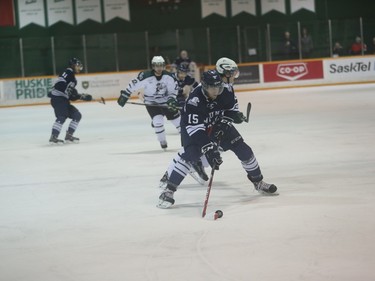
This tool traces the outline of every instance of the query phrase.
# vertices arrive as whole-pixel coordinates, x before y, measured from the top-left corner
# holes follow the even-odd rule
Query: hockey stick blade
[[[252,105],[250,102],[249,102],[247,106],[246,116],[244,121],[248,123],[249,123],[249,118]]]
[[[101,99],[92,99],[92,101],[96,101],[97,102],[105,105],[106,103],[104,98],[102,97],[99,98]]]

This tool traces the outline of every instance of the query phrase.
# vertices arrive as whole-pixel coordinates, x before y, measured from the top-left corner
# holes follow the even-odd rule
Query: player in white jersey
[[[178,109],[178,103],[176,99],[177,95],[178,86],[171,73],[165,70],[165,60],[160,56],[154,56],[151,61],[153,69],[140,72],[137,77],[130,82],[126,89],[121,91],[121,94],[117,101],[120,106],[124,106],[132,93],[144,89],[144,102],[146,105],[146,109],[152,120],[152,125],[162,148],[167,149],[167,143],[164,125],[164,116],[170,121],[180,133],[180,113]]]

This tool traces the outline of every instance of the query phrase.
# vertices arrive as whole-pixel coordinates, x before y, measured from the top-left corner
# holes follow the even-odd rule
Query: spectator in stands
[[[367,47],[365,43],[362,43],[361,37],[359,36],[358,35],[355,39],[355,42],[351,45],[350,52],[348,52],[352,55],[362,55],[362,50],[364,55],[365,52],[366,54],[367,48]]]
[[[296,59],[297,57],[297,47],[295,43],[291,38],[290,32],[286,31],[285,30],[284,35],[282,42],[281,51],[282,59],[288,60],[291,59]]]
[[[191,59],[190,58],[187,51],[185,50],[181,50],[179,55],[174,61],[171,66],[171,72],[176,72],[179,67],[187,68],[189,70],[188,74],[192,77],[195,77],[195,75],[197,67],[195,62]]]
[[[333,58],[334,57],[340,57],[345,55],[345,53],[344,49],[340,43],[339,42],[335,42],[332,53]]]
[[[185,50],[181,50],[179,55],[174,61],[172,65],[172,69],[175,73],[179,66],[181,66],[186,68],[190,68],[190,65],[192,61],[189,57],[188,52]]]
[[[310,58],[313,50],[313,41],[311,36],[308,32],[307,28],[303,28],[302,31],[301,39],[301,44],[302,58]]]

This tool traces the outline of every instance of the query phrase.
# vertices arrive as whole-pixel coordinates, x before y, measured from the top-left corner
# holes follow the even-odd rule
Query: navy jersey
[[[192,86],[193,88],[197,86],[198,84],[195,80],[194,78],[189,75],[186,76],[184,80],[179,80],[177,73],[173,73],[173,76],[177,82],[178,86],[178,94],[181,94],[185,86]]]
[[[67,68],[58,78],[57,81],[51,91],[51,95],[64,97],[68,100],[72,94],[76,94],[77,92],[75,88],[77,84],[77,81],[74,72],[71,68]]]
[[[190,94],[185,104],[181,117],[181,132],[184,145],[189,145],[193,143],[201,147],[211,141],[207,132],[219,120],[221,116],[227,116],[232,118],[238,114],[239,110],[238,103],[233,91],[230,89],[229,85],[225,85],[222,93],[214,101],[207,98],[203,91],[202,85],[198,85]]]

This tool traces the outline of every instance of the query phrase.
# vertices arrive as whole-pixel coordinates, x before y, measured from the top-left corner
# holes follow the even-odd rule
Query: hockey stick
[[[144,106],[156,107],[163,108],[168,108],[168,106],[166,105],[152,104],[148,104],[136,102],[129,102],[128,100],[127,104],[139,105]],[[179,108],[179,110],[183,108],[179,107],[177,107],[178,110]]]
[[[211,170],[210,178],[209,181],[206,194],[203,208],[202,213],[202,218],[204,218],[206,214],[208,205],[208,202],[212,186],[214,175],[216,169],[216,165],[214,165]],[[219,148],[220,144],[220,141],[223,134],[220,134],[218,137],[217,145]]]
[[[102,97],[99,98],[101,99],[92,99],[92,101],[95,101],[105,105],[106,103],[104,98]]]
[[[204,218],[205,217],[208,205],[208,202],[212,186],[213,179],[215,170],[215,167],[213,167],[211,171],[210,179],[208,185],[206,194],[203,208],[202,213],[202,218]]]
[[[249,121],[249,117],[252,105],[250,102],[249,102],[247,106],[246,116],[245,117],[244,121],[248,123]]]

